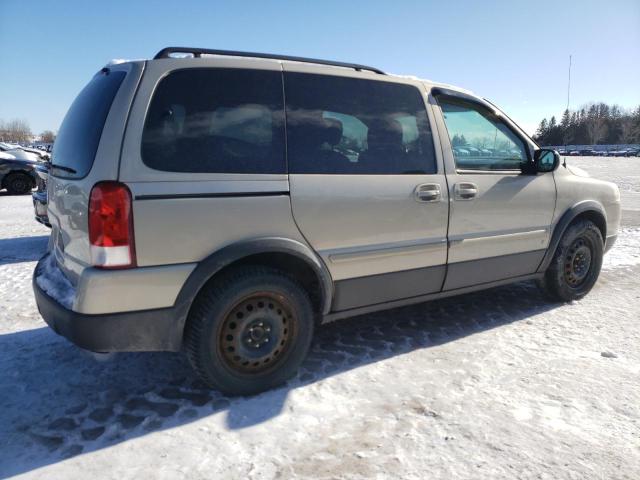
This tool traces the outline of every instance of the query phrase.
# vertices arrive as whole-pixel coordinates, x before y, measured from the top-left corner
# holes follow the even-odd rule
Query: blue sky
[[[45,129],[56,130],[75,95],[97,70],[112,58],[150,58],[164,46],[174,45],[268,52],[349,61],[373,65],[391,73],[409,74],[466,87],[495,102],[531,133],[543,116],[560,115],[566,104],[568,54],[573,54],[571,106],[575,108],[589,101],[603,101],[629,108],[640,104],[640,0],[437,1],[289,1],[157,1],[0,0],[0,119],[25,118],[36,134]]]

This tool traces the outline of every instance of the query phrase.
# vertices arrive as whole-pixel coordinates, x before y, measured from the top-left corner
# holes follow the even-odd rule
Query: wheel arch
[[[313,285],[317,285],[318,293],[314,299],[313,291],[309,292],[316,308],[321,315],[329,312],[333,295],[333,282],[328,270],[320,258],[308,247],[300,242],[287,238],[269,237],[249,240],[226,246],[202,260],[186,280],[177,297],[175,304],[178,312],[177,327],[182,334],[193,302],[203,287],[221,273],[236,266],[251,264],[266,266],[277,268],[289,273],[301,282],[308,289]]]
[[[598,202],[591,200],[586,200],[578,203],[567,209],[555,225],[547,251],[537,271],[544,272],[548,267],[551,262],[562,237],[569,226],[579,219],[587,219],[594,222],[602,234],[603,241],[606,240],[607,227],[606,212],[603,206]]]

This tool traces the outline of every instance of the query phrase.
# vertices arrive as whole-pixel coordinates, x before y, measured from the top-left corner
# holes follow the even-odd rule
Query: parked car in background
[[[472,146],[465,146],[464,148],[470,152],[468,153],[472,156],[479,156],[482,154],[480,149]]]
[[[27,147],[21,146],[20,149],[26,151],[24,152],[32,153],[38,156],[42,161],[46,161],[50,159],[51,155],[45,150],[33,147]]]
[[[36,182],[37,190],[32,193],[32,197],[34,208],[35,220],[50,228],[51,227],[47,213],[47,182],[49,169],[49,165],[47,162],[43,162],[35,167],[37,178]]]
[[[37,143],[29,146],[30,148],[34,148],[40,150],[44,152],[49,153],[52,151],[52,146],[54,145],[47,143],[48,144]]]
[[[32,190],[36,184],[37,175],[35,172],[35,168],[38,163],[37,161],[20,159],[8,152],[0,151],[0,189],[6,189],[11,195],[20,195],[25,194]]]
[[[15,158],[19,160],[32,161],[32,162],[43,161],[42,156],[43,152],[39,152],[29,151],[35,149],[26,149],[18,145],[4,142],[0,142],[0,151],[11,155]]]

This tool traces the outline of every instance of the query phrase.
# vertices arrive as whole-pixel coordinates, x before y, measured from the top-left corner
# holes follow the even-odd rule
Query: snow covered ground
[[[623,228],[616,247],[606,258],[602,276],[591,294],[580,302],[564,305],[546,303],[532,284],[526,283],[333,323],[319,330],[310,356],[297,378],[284,387],[250,398],[226,398],[201,386],[180,354],[117,354],[100,357],[80,350],[49,330],[38,316],[31,292],[31,271],[46,246],[48,230],[33,221],[30,198],[0,195],[0,477],[19,475],[30,478],[230,478],[235,479],[308,478],[573,478],[640,479],[640,159],[571,158],[567,161],[621,186],[624,209]]]

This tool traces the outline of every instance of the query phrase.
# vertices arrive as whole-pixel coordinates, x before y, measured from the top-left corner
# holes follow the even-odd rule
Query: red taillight
[[[135,247],[133,228],[132,197],[126,185],[116,182],[102,182],[95,185],[90,194],[88,222],[92,264],[99,267],[108,268],[127,268],[136,266]]]

